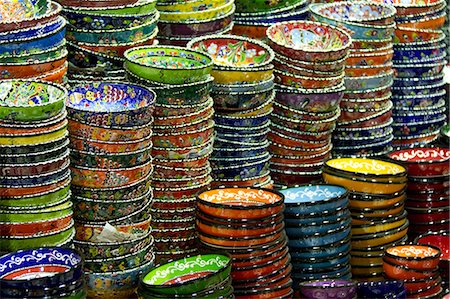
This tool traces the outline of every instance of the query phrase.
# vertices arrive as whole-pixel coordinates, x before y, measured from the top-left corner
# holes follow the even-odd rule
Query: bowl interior
[[[4,81],[0,83],[0,106],[19,107],[30,107],[48,104],[61,100],[65,94],[65,90],[56,86],[42,82],[23,81],[17,80],[10,81]]]
[[[348,191],[343,187],[331,185],[313,185],[311,186],[303,186],[294,188],[290,188],[280,191],[285,197],[285,203],[288,204],[313,203],[318,201],[322,201],[343,196]]]
[[[333,159],[326,162],[326,165],[337,170],[346,171],[354,173],[368,174],[375,175],[396,175],[401,174],[406,172],[406,169],[402,166],[396,164],[383,161],[379,160],[359,158],[336,158],[338,159]]]
[[[114,112],[135,109],[148,106],[154,102],[155,98],[155,94],[143,87],[135,85],[122,83],[110,83],[94,82],[92,83],[74,87],[69,93],[69,98],[67,102],[68,107],[80,110],[86,110],[96,112]]]
[[[421,237],[416,240],[420,244],[426,244],[433,245],[441,249],[442,255],[441,254],[441,259],[443,259],[450,260],[450,235],[446,234],[429,234],[431,235],[426,235]]]
[[[345,47],[351,43],[351,38],[346,34],[330,26],[313,22],[285,22],[283,23],[278,23],[268,28],[267,33],[271,40],[280,45],[295,49],[307,51],[315,51],[320,52],[336,50]]]
[[[204,192],[199,195],[199,198],[204,201],[217,204],[231,206],[261,206],[267,204],[272,204],[277,203],[283,200],[283,196],[277,194],[268,190],[257,189],[249,188],[226,188],[222,189],[215,189]]]
[[[393,16],[395,14],[395,10],[393,8],[386,5],[371,3],[365,1],[351,2],[344,1],[340,2],[325,4],[317,9],[317,12],[324,16],[325,16],[334,20],[343,20],[353,22],[366,22],[372,20],[376,20]]]
[[[392,247],[386,249],[386,253],[401,258],[415,259],[420,258],[418,259],[424,258],[437,257],[441,255],[439,249],[424,245],[400,245]]]
[[[410,148],[412,149],[407,149],[395,151],[389,154],[389,157],[395,160],[405,162],[424,162],[422,163],[431,162],[435,162],[449,160],[450,158],[450,150],[442,148]]]

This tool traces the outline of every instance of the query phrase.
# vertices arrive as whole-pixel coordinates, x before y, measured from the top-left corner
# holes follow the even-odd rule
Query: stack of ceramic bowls
[[[389,298],[406,299],[406,291],[404,283],[402,280],[387,280],[385,281],[374,281],[362,282],[358,283],[357,290],[357,298],[363,299],[384,298]]]
[[[272,101],[274,97],[272,68],[273,52],[267,45],[255,40],[231,35],[207,36],[190,41],[188,47],[210,54],[213,58],[214,64],[211,74],[215,79],[212,92],[214,103],[215,113],[214,117],[216,134],[213,153],[210,161],[212,166],[213,186],[245,186],[270,187],[272,183],[269,171],[269,158],[267,135],[269,131],[270,115],[272,111]]]
[[[276,185],[292,186],[298,184],[311,182],[320,178],[322,164],[329,156],[332,148],[331,136],[340,113],[339,105],[344,93],[343,72],[345,60],[351,44],[351,38],[346,32],[333,26],[320,23],[305,21],[294,21],[277,23],[268,28],[267,33],[269,44],[275,52],[275,64],[276,96],[274,102],[274,111],[271,116],[272,124],[269,137],[272,156],[270,170]]]
[[[292,258],[294,289],[299,289],[299,282],[321,279],[331,279],[340,278],[351,279],[350,262],[350,245],[351,217],[348,208],[349,199],[347,190],[343,187],[334,185],[305,185],[299,187],[284,189],[280,191],[285,197],[285,214],[286,232],[289,239],[289,248]]]
[[[231,285],[231,259],[230,255],[205,253],[198,255],[191,256],[164,264],[158,265],[143,276],[138,291],[139,299],[156,298],[233,298],[233,288]]]
[[[3,1],[0,5],[0,80],[5,79],[36,79],[61,83],[63,82],[67,71],[67,54],[65,38],[64,39],[66,22],[64,18],[60,16],[61,8],[59,4],[49,0],[38,0],[34,1]]]
[[[357,287],[356,283],[349,280],[315,280],[313,281],[304,282],[300,284],[300,290],[302,297],[300,298],[310,299],[329,298],[333,298],[352,299],[357,298],[356,295]]]
[[[11,253],[0,257],[0,297],[5,299],[10,298],[86,298],[86,292],[84,289],[84,284],[82,266],[82,258],[74,251],[70,249],[54,248],[39,248],[31,250],[23,250]]]
[[[67,34],[69,57],[69,81],[76,82],[82,80],[122,80],[126,77],[122,66],[124,62],[123,55],[124,51],[135,46],[153,44],[158,31],[157,24],[159,13],[155,8],[156,0],[89,1],[71,0],[59,0],[64,7],[62,12],[68,21]]]
[[[428,233],[421,235],[414,240],[415,243],[426,245],[432,245],[439,248],[441,251],[441,255],[439,264],[438,264],[442,280],[442,284],[444,288],[444,293],[449,293],[450,275],[450,234],[448,230],[446,231],[434,232]]]
[[[89,296],[98,298],[114,294],[115,297],[126,298],[137,286],[136,278],[131,278],[154,264],[153,246],[153,240],[150,234],[150,208],[152,201],[152,191],[150,185],[150,179],[152,170],[151,155],[152,113],[154,109],[155,93],[147,88],[132,84],[102,82],[75,86],[70,90],[67,105],[71,144],[72,198],[75,206],[74,213],[76,231],[75,246],[83,255]],[[100,278],[108,280],[109,284],[98,285],[95,281]],[[121,285],[121,279],[132,279],[126,286]]]
[[[441,251],[439,248],[431,245],[421,245],[412,244],[408,245],[400,245],[387,248],[383,260],[383,267],[386,278],[390,279],[403,280],[408,298],[439,298],[443,291],[441,283],[442,279],[439,273],[438,266],[440,261]]]
[[[201,52],[180,47],[170,46],[139,47],[125,52],[126,66],[130,79],[148,86],[153,86],[158,96],[154,114],[155,118],[152,155],[154,159],[155,169],[152,184],[157,201],[152,207],[152,223],[158,260],[172,259],[184,256],[197,250],[197,239],[195,227],[195,197],[200,190],[208,186],[211,181],[211,169],[208,159],[212,151],[214,135],[213,102],[209,95],[212,79],[210,75],[213,63],[210,56]]]
[[[228,252],[232,257],[232,268],[231,275],[235,298],[289,298],[293,295],[291,275],[292,267],[291,266],[283,220],[284,196],[280,193],[266,189],[252,188],[220,188],[202,192],[198,197],[197,204],[197,228],[200,240],[209,250],[213,249]]]
[[[438,148],[422,147],[394,151],[389,154],[389,158],[400,164],[404,165],[408,171],[408,183],[406,208],[411,226],[409,233],[411,239],[421,234],[431,231],[439,231],[444,229],[448,229],[450,222],[450,192],[449,188],[450,176],[450,149],[446,148]]]
[[[229,33],[233,26],[233,20],[235,9],[234,0],[195,0],[191,1],[159,0],[157,4],[157,9],[162,13],[158,24],[159,32],[158,39],[160,43],[165,45],[186,46],[189,41],[194,37],[198,37],[210,34],[220,34]]]
[[[405,241],[407,237],[408,224],[407,214],[404,209],[405,192],[407,180],[407,172],[403,166],[379,160],[360,158],[340,158],[327,161],[323,169],[323,179],[328,183],[344,186],[350,191],[349,200],[349,208],[352,216],[351,233],[351,262],[353,278],[359,281],[382,280],[382,260],[384,249],[396,243]]]
[[[247,0],[236,0],[236,12],[234,20],[234,24],[232,32],[237,35],[266,41],[266,31],[268,27],[277,22],[305,20],[309,18],[309,11],[307,5],[310,3],[306,0],[300,0],[288,1],[284,0],[271,2],[262,0],[253,1]]]
[[[443,79],[443,68],[446,63],[445,58],[446,54],[444,40],[446,35],[441,31],[398,27],[395,33],[394,56],[394,65],[397,75],[394,81],[393,91],[394,113],[394,122],[393,126],[395,138],[394,145],[401,147],[413,147],[433,142],[439,135],[439,131],[446,122],[446,99],[445,83]]]
[[[69,187],[70,181],[67,121],[64,106],[67,96],[67,91],[59,85],[38,81],[6,80],[0,82],[0,239],[0,252],[6,252],[43,246],[69,246],[72,241],[74,234],[72,215],[72,206]]]
[[[363,157],[376,156],[389,152],[393,140],[392,117],[391,87],[394,73],[392,69],[392,36],[395,26],[394,18],[396,10],[393,6],[374,3],[370,1],[343,1],[341,2],[310,5],[313,20],[322,22],[341,27],[352,33],[353,46],[346,61],[345,76],[345,82],[346,90],[344,98],[341,102],[341,115],[338,123],[338,127],[333,137],[334,155],[344,157],[354,156]]]

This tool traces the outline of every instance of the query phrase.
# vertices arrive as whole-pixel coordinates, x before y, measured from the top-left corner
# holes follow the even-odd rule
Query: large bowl
[[[306,21],[295,21],[291,22],[284,22],[273,25],[267,29],[267,35],[269,39],[269,44],[275,51],[291,58],[310,62],[329,61],[337,60],[347,55],[349,49],[351,45],[351,37],[344,31],[336,27],[319,23]]]
[[[63,87],[59,85],[47,82],[39,81],[9,80],[5,80],[0,83],[1,94],[0,92],[0,105],[1,109],[0,116],[0,120],[13,121],[36,121],[48,119],[59,114],[62,110],[67,96],[67,90]]]
[[[208,55],[201,52],[189,50],[180,47],[168,46],[161,47],[155,46],[144,46],[135,48],[128,50],[124,53],[126,60],[125,64],[129,71],[145,79],[167,84],[179,84],[190,83],[200,81],[207,79],[213,65],[212,58]]]
[[[152,119],[152,115],[156,98],[156,94],[151,90],[142,86],[124,83],[100,82],[73,86],[69,92],[69,97],[67,103],[68,116],[76,120],[96,126],[136,126],[148,124]]]

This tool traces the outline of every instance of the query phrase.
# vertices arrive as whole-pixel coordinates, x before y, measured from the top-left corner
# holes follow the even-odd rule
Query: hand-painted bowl
[[[356,283],[351,281],[341,280],[317,280],[319,281],[304,282],[300,283],[300,290],[303,295],[307,298],[317,299],[320,298],[328,299],[335,298],[337,295],[340,298],[352,299],[356,294]]]
[[[202,128],[190,131],[169,132],[165,131],[160,133],[155,132],[152,139],[155,147],[164,148],[170,149],[171,148],[194,147],[203,145],[209,142],[214,135],[214,131],[213,129],[214,123],[211,119],[199,124]]]
[[[402,226],[385,232],[368,235],[354,236],[351,242],[352,250],[361,250],[365,249],[369,247],[384,247],[400,240],[406,235],[409,225],[409,221]]]
[[[277,68],[283,70],[284,67],[288,69],[284,71],[290,70],[288,72],[301,74],[301,72],[309,72],[310,76],[312,73],[316,73],[322,77],[333,74],[334,76],[343,71],[346,62],[347,56],[345,56],[339,60],[329,61],[312,62],[294,59],[290,57],[286,56],[281,53],[276,53],[276,56],[274,60]]]
[[[160,20],[167,22],[180,22],[195,21],[199,21],[213,19],[220,17],[226,14],[234,8],[233,4],[235,3],[229,2],[225,2],[224,4],[216,7],[210,7],[205,9],[189,11],[161,11],[161,15]]]
[[[443,68],[448,62],[444,60],[439,61],[427,63],[423,63],[417,64],[419,63],[409,64],[397,64],[395,68],[396,68],[396,78],[422,77],[426,77],[439,75],[442,72]]]
[[[391,62],[393,58],[394,54],[392,47],[388,47],[387,51],[377,52],[367,52],[369,53],[361,52],[350,52],[349,56],[346,60],[347,65],[352,66],[370,66],[387,64]]]
[[[386,276],[392,279],[406,280],[419,279],[424,279],[435,276],[438,273],[435,269],[434,271],[428,270],[415,270],[408,267],[403,266],[390,263],[383,257],[383,269]]]
[[[0,120],[17,121],[35,121],[48,119],[59,114],[63,109],[65,100],[67,96],[67,91],[61,86],[56,84],[45,82],[36,82],[17,80],[6,80],[0,83],[1,92],[0,101],[1,110],[0,115]]]
[[[65,19],[62,17],[57,17],[55,20],[41,24],[36,26],[19,29],[12,31],[8,31],[0,32],[0,42],[4,42],[25,39],[29,39],[35,37],[38,32],[44,36],[65,25]]]
[[[331,244],[336,243],[347,238],[350,234],[350,225],[344,225],[340,227],[320,234],[314,234],[302,236],[301,238],[289,238],[289,247],[295,251],[299,248],[303,249],[312,247],[323,246]]]
[[[445,96],[445,90],[441,89],[436,91],[437,92],[432,92],[431,89],[421,88],[423,89],[411,89],[410,94],[408,95],[396,95],[391,98],[395,104],[394,109],[399,111],[400,113],[404,110],[413,110],[411,111],[420,110],[428,110],[433,109],[440,106]],[[397,93],[397,90],[392,90],[396,93]]]
[[[332,88],[338,86],[342,84],[344,78],[344,74],[342,72],[339,76],[331,77],[320,78],[309,76],[302,76],[277,70],[274,72],[275,78],[275,82],[281,85],[286,86],[309,89],[316,88]]]
[[[304,225],[286,226],[286,233],[288,237],[293,239],[300,238],[314,234],[320,234],[336,229],[345,225],[349,225],[351,222],[351,217],[347,216],[343,216],[345,217],[339,218],[334,222],[329,221],[329,222],[320,221],[316,223],[311,222],[311,223]]]
[[[61,218],[67,216],[72,215],[72,202],[67,200],[60,203],[55,206],[43,207],[45,208],[34,210],[30,209],[22,210],[0,210],[0,222],[7,224],[21,223],[31,221],[45,221],[49,219]]]
[[[212,139],[203,144],[196,146],[180,148],[175,148],[153,147],[152,150],[152,157],[154,157],[156,161],[163,160],[168,162],[172,161],[173,162],[184,162],[181,160],[190,160],[194,159],[197,160],[205,157],[210,155],[212,151],[213,145]]]
[[[96,83],[80,85],[72,87],[69,93],[69,97],[67,102],[68,116],[74,119],[97,126],[124,126],[126,127],[144,125],[148,124],[152,119],[153,105],[156,98],[156,94],[148,88],[132,84],[120,83],[97,82]]]
[[[238,180],[247,178],[251,178],[257,176],[267,173],[269,166],[269,157],[261,161],[249,162],[244,162],[240,165],[229,165],[225,164],[225,166],[219,165],[221,166],[216,165],[212,170],[212,177],[222,179],[231,179]]]
[[[366,282],[358,283],[357,292],[359,298],[371,298],[382,295],[386,295],[393,294],[398,296],[401,293],[405,291],[405,287],[403,281],[399,280],[386,280],[388,281],[376,282]]]
[[[266,45],[258,41],[242,37],[231,35],[210,36],[210,35],[206,37],[196,38],[190,41],[187,46],[189,48],[205,52],[212,56],[214,64],[214,69],[222,71],[233,70],[240,70],[244,72],[252,68],[260,68],[269,65],[272,61],[274,57],[273,51]]]
[[[291,58],[310,62],[327,61],[337,60],[347,55],[351,42],[351,37],[344,31],[336,27],[309,21],[295,21],[291,22],[284,22],[273,25],[267,29],[267,35],[269,39],[269,44],[275,51]]]
[[[404,266],[411,269],[418,270],[431,270],[435,269],[438,265],[440,260],[441,250],[437,247],[430,245],[415,245],[410,245],[394,246],[387,249],[385,253],[384,259],[392,264]]]
[[[231,270],[231,259],[229,255],[211,254],[203,254],[195,256],[189,256],[183,259],[170,262],[156,267],[147,273],[143,275],[140,285],[143,289],[159,294],[172,295],[186,295],[196,293],[213,285],[218,284],[225,280],[229,277]]]
[[[354,91],[362,92],[368,89],[375,89],[392,85],[392,79],[395,71],[390,71],[390,72],[372,76],[362,77],[345,77],[345,86],[347,90]]]
[[[255,108],[262,104],[273,99],[275,95],[273,91],[273,86],[263,90],[255,91],[239,92],[235,92],[213,91],[212,96],[214,100],[215,107],[219,110],[230,111],[241,111]]]
[[[206,80],[212,68],[212,58],[208,55],[197,51],[187,50],[177,47],[159,47],[155,46],[151,47],[139,47],[126,51],[124,55],[126,59],[125,66],[133,73],[145,79],[168,84],[180,84]]]
[[[283,189],[279,192],[284,195],[286,208],[285,211],[286,214],[303,214],[316,213],[323,211],[337,208],[347,203],[348,203],[347,194],[348,196],[347,190],[342,187],[331,185],[307,185],[294,188]]]
[[[87,139],[83,137],[79,137],[73,136],[70,137],[71,147],[76,150],[81,151],[93,153],[101,155],[110,154],[119,154],[127,152],[129,153],[138,151],[148,149],[152,147],[152,137],[150,133],[142,139],[127,141],[100,141],[92,139]],[[100,135],[99,136],[109,137],[111,136]],[[148,126],[148,127],[151,132],[151,126]],[[86,126],[90,128],[92,127]]]
[[[88,296],[92,298],[98,298],[98,299],[112,296],[113,297],[128,298],[134,294],[138,284],[141,274],[154,267],[154,261],[152,260],[135,268],[133,268],[119,272],[115,271],[98,273],[94,272],[86,272],[85,276],[88,292]]]
[[[448,239],[449,241],[449,236],[448,232],[442,231],[437,232],[432,232],[426,233],[415,238],[415,242],[419,244],[427,245],[431,245],[439,248],[441,251],[439,266],[445,273],[450,267],[450,257],[449,244]]]
[[[247,219],[251,219],[265,217],[271,214],[275,214],[281,211],[284,197],[283,195],[277,192],[263,189],[249,188],[228,188],[224,189],[215,189],[198,194],[198,208],[202,211],[220,218],[229,218],[238,219],[242,218]]]

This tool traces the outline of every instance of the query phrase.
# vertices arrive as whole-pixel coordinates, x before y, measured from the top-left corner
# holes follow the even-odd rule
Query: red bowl
[[[263,255],[256,257],[251,257],[247,259],[240,258],[238,259],[234,258],[233,261],[233,267],[238,268],[250,267],[253,266],[265,264],[270,261],[277,257],[283,256],[284,254],[288,252],[288,247],[285,245],[281,247],[264,255]]]
[[[436,192],[432,190],[430,191],[426,191],[418,192],[416,191],[407,193],[408,199],[411,199],[415,201],[430,201],[439,200],[442,198],[450,198],[450,192],[449,190],[445,190],[440,192]]]
[[[442,252],[441,256],[441,260],[446,260],[450,262],[450,234],[447,232],[442,231],[440,232],[433,232],[422,235],[415,239],[415,242],[422,244],[432,245],[437,247],[440,248],[441,252]]]
[[[408,235],[412,236],[417,237],[422,234],[429,232],[436,232],[443,231],[446,230],[447,232],[450,224],[450,220],[447,219],[445,220],[430,222],[416,222],[409,228]]]
[[[290,263],[285,266],[285,267],[278,269],[273,272],[259,278],[255,280],[239,281],[237,281],[233,282],[234,287],[239,289],[255,287],[255,285],[260,286],[268,285],[284,280],[287,276],[290,277],[292,270],[293,269],[291,264]]]
[[[450,200],[448,197],[444,197],[437,200],[423,201],[418,201],[411,199],[410,198],[405,201],[405,206],[408,208],[417,208],[424,209],[435,208],[439,208],[446,207],[450,205]]]
[[[442,280],[439,276],[440,275],[435,275],[437,276],[426,278],[427,279],[408,280],[404,280],[405,287],[408,293],[417,293],[434,287],[437,285],[441,284]]]
[[[444,192],[448,192],[450,184],[448,178],[446,179],[436,179],[432,180],[424,179],[416,179],[410,178],[408,185],[407,192],[409,193],[413,193],[417,191],[431,191],[440,193]]]
[[[383,258],[383,269],[386,276],[392,279],[404,280],[425,279],[439,274],[437,270],[432,271],[428,271],[414,270],[404,266],[392,264]]]
[[[447,207],[440,208],[442,207],[436,208],[428,208],[424,209],[420,208],[407,208],[408,214],[408,218],[412,223],[419,222],[434,222],[444,220],[448,220],[450,217],[449,213],[450,209],[447,205]]]
[[[410,269],[417,270],[434,270],[438,265],[440,259],[441,251],[439,248],[431,245],[418,245],[413,244],[409,245],[399,245],[390,247],[386,249],[385,253],[384,260],[394,265],[398,265],[406,267]]]
[[[232,268],[231,277],[234,282],[251,280],[260,278],[284,267],[290,263],[290,256],[288,253],[277,257],[273,259],[265,264],[241,268]]]
[[[408,294],[408,298],[415,299],[427,299],[440,298],[440,296],[442,293],[443,289],[441,285],[438,285],[433,288],[431,288],[422,292],[420,292],[413,294]]]
[[[277,231],[255,237],[220,237],[209,235],[202,231],[198,230],[199,235],[199,239],[204,243],[210,246],[215,247],[219,246],[220,247],[241,247],[256,246],[261,245],[272,242],[282,237],[284,231],[284,227]]]
[[[251,246],[244,248],[235,248],[228,250],[232,256],[233,260],[249,260],[253,258],[257,258],[263,256],[269,255],[287,246],[287,238],[285,234],[278,239],[272,242],[257,246]],[[224,247],[220,249],[225,249]]]
[[[244,292],[240,293],[234,292],[235,298],[238,299],[256,299],[287,298],[292,298],[293,291],[292,288],[292,280],[289,280],[288,282],[282,285],[277,286],[273,288],[269,287],[261,289],[254,289],[248,292]]]
[[[416,177],[428,177],[449,175],[450,162],[450,149],[435,147],[437,148],[426,147],[422,148],[412,148],[399,150],[389,153],[389,158],[407,167],[409,176]]]

